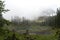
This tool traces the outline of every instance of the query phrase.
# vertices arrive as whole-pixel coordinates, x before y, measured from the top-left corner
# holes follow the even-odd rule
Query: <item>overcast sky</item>
[[[4,6],[11,11],[7,12],[5,12],[7,13],[3,15],[3,17],[10,20],[12,16],[13,17],[14,16],[25,17],[29,19],[33,19],[39,16],[41,16],[41,12],[45,9],[51,9],[56,10],[56,8],[60,7],[60,0],[4,0],[6,5]]]

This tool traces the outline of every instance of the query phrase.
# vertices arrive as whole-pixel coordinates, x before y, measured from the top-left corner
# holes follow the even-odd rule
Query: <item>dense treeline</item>
[[[46,25],[55,27],[56,28],[60,28],[60,9],[57,9],[56,15],[54,16],[48,17],[45,22],[46,24]]]
[[[51,16],[47,16],[47,18],[45,18],[43,22],[40,22],[40,25],[43,26],[49,26],[53,27],[58,28],[60,27],[60,9],[57,9],[56,15]]]

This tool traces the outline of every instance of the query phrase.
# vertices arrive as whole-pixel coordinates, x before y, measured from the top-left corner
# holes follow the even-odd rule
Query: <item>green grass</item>
[[[57,37],[53,35],[30,35],[30,37],[36,40],[57,40]],[[20,35],[20,37],[18,34],[18,38],[21,40],[24,40],[24,35]]]
[[[57,37],[53,34],[49,35],[30,35],[30,37],[36,40],[57,40]],[[25,35],[16,33],[16,37],[20,39],[21,40],[25,40],[24,36]],[[4,39],[4,35],[2,36],[0,36],[0,40],[3,40]],[[12,33],[9,33],[9,36],[12,36]]]
[[[48,34],[40,34],[38,35],[39,34],[35,35],[29,35],[30,37],[36,40],[57,40],[57,36],[55,36],[55,31],[53,30],[52,32],[54,33],[50,34],[46,35]],[[25,40],[24,35],[22,34],[17,34],[19,33],[16,34],[17,38],[19,38],[21,40]]]
[[[33,38],[34,40],[57,40],[57,36],[55,36],[55,32],[56,32],[56,30],[50,30],[52,32],[52,34],[48,34],[48,35],[47,34],[41,34],[39,35],[37,34],[37,35],[29,35],[29,37]],[[27,37],[25,35],[17,33],[17,32],[15,33],[16,34],[16,36],[19,40],[25,40],[25,38],[24,37]],[[6,34],[4,34],[2,36],[0,35],[0,40],[4,40],[5,37],[5,35],[7,36],[10,36],[11,38],[12,34],[14,33],[12,31],[9,31],[8,35],[7,33]],[[35,29],[35,28],[34,28]],[[39,31],[40,31],[40,30]],[[7,35],[6,34],[7,34]]]

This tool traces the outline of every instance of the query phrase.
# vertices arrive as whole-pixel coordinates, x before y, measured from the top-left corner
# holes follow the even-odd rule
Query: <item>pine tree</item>
[[[1,28],[4,24],[4,20],[5,20],[2,15],[3,11],[4,13],[10,10],[6,9],[5,10],[5,6],[4,1],[0,0],[0,26]]]

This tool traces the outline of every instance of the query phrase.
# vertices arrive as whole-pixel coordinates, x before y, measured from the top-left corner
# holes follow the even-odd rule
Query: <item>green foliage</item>
[[[46,26],[51,26],[53,28],[57,28],[55,29],[60,28],[60,9],[57,9],[56,15],[55,16],[51,16],[47,18],[45,22],[41,23]]]
[[[60,28],[60,9],[57,9],[57,13],[56,20],[56,24],[57,28]]]
[[[6,33],[1,36],[0,34],[0,40],[5,40],[3,39],[8,40],[12,40],[12,38],[19,40],[57,40],[58,36],[55,36],[55,34],[56,30],[52,31],[54,33],[50,34],[48,34],[44,35],[46,34],[39,35],[41,34],[37,35],[39,34],[33,35],[28,35],[30,34],[24,35],[26,34],[20,34],[16,32],[15,33],[11,31],[10,30],[8,34],[8,32],[4,32]],[[5,29],[5,31],[6,31],[6,30]]]
[[[3,12],[6,12],[10,10],[6,9],[5,10],[5,6],[4,1],[0,0],[0,27],[4,27],[3,26],[7,20],[4,19],[2,15]]]

